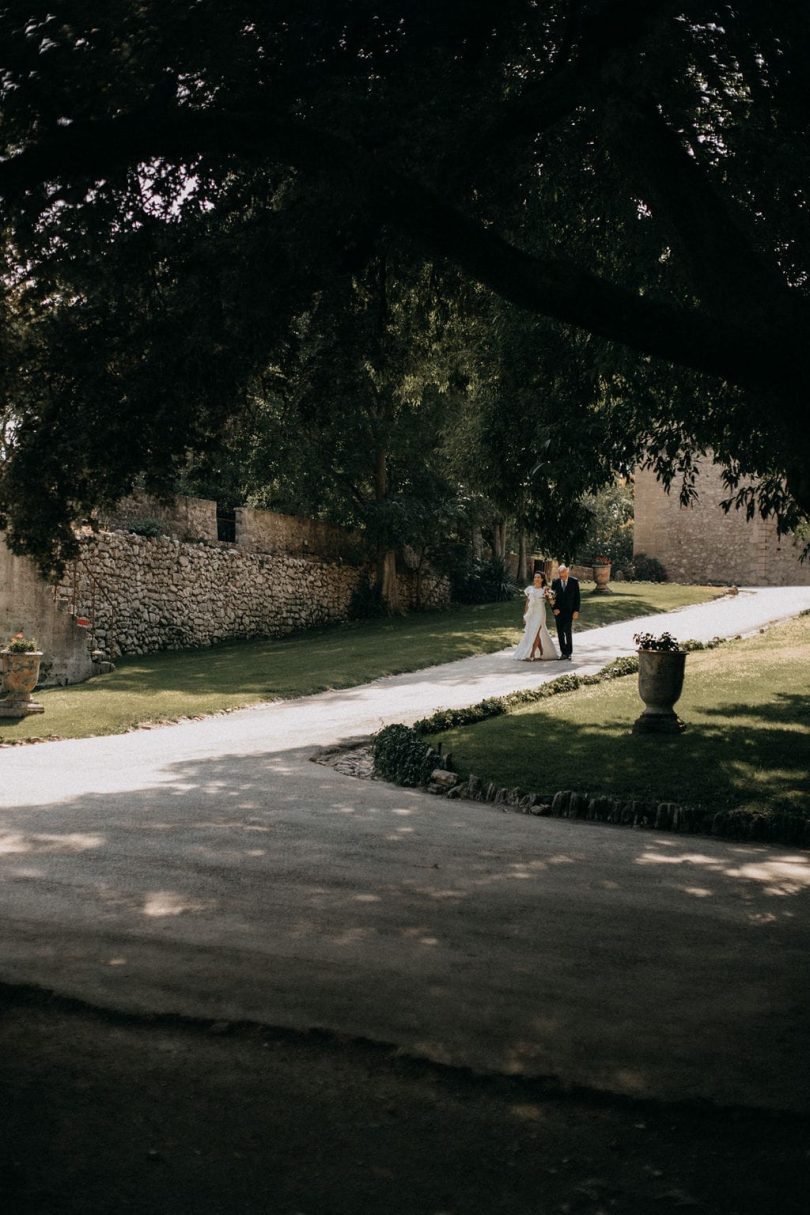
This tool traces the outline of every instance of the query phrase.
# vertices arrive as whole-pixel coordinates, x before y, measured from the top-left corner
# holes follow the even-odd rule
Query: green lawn
[[[120,660],[115,672],[69,688],[44,690],[36,695],[46,712],[15,723],[0,722],[0,741],[52,736],[75,737],[122,732],[138,723],[208,713],[273,699],[314,693],[323,689],[353,686],[380,677],[503,648],[517,642],[521,628],[522,600],[504,603],[470,606],[460,605],[446,611],[343,625],[278,640],[228,643],[203,650],[174,651]],[[586,628],[710,599],[721,593],[715,588],[641,583],[618,585],[612,594],[595,596],[585,585],[581,626]]]
[[[754,637],[687,656],[685,690],[676,710],[689,726],[683,736],[633,736],[629,729],[643,707],[637,695],[637,677],[629,676],[562,695],[471,726],[461,727],[438,735],[460,772],[542,793],[566,789],[718,807],[791,808],[810,814],[810,702],[807,685],[810,668],[810,617],[803,616]]]

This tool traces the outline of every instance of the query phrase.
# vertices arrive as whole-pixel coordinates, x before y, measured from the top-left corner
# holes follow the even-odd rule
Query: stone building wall
[[[148,538],[125,532],[102,532],[85,540],[82,557],[68,572],[59,592],[64,600],[77,602],[79,610],[89,615],[93,603],[92,645],[109,657],[168,649],[207,646],[230,638],[273,637],[346,619],[353,592],[369,575],[367,567],[274,554],[248,552],[238,545],[184,543],[171,536]],[[443,607],[449,604],[449,582],[435,575],[427,575],[422,584],[422,608]],[[414,606],[416,577],[406,570],[398,578],[403,607]]]
[[[727,495],[718,468],[705,464],[697,481],[698,500],[693,506],[681,507],[676,493],[667,494],[650,470],[639,471],[635,479],[634,554],[642,553],[660,560],[672,582],[746,586],[810,585],[810,561],[800,563],[802,545],[790,536],[778,537],[775,523],[758,517],[749,521],[741,511],[723,512],[720,503]]]
[[[0,643],[4,643],[12,634],[20,631],[35,638],[43,654],[40,672],[41,682],[46,685],[57,685],[82,681],[93,672],[88,632],[77,625],[67,605],[60,606],[55,599],[53,588],[41,578],[35,565],[28,559],[10,552],[0,532]]]
[[[312,556],[330,560],[360,560],[364,551],[361,537],[322,520],[318,520],[246,507],[240,507],[235,510],[236,524],[236,543],[247,550],[287,554],[297,556]]]

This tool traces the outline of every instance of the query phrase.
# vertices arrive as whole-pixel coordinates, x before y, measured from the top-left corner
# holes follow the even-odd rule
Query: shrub
[[[591,566],[605,556],[613,563],[614,571],[632,562],[633,536],[633,486],[622,480],[616,480],[599,491],[584,498],[582,504],[587,512],[589,520],[581,541],[577,547],[577,562]]]
[[[501,558],[493,557],[486,560],[474,560],[463,569],[454,571],[452,577],[454,598],[461,603],[481,603],[498,602],[514,598],[519,594],[519,590],[511,578],[505,563]]]
[[[348,608],[348,619],[353,620],[370,619],[387,615],[387,607],[382,597],[381,590],[378,584],[372,584],[364,577],[353,591]]]
[[[628,656],[615,659],[602,668],[599,674],[602,678],[607,679],[615,678],[637,673],[639,665],[637,657],[633,656]]]
[[[132,520],[128,525],[127,530],[131,533],[139,535],[146,538],[155,538],[165,534],[165,527],[158,519],[147,517],[138,519]]]
[[[632,563],[623,570],[627,578],[631,580],[654,582],[658,583],[667,581],[668,577],[665,569],[661,562],[655,558],[639,552],[633,558]]]
[[[383,728],[374,738],[373,755],[375,772],[384,778],[404,787],[424,786],[428,783],[431,773],[442,762],[438,752],[427,744],[412,727],[395,724]]]

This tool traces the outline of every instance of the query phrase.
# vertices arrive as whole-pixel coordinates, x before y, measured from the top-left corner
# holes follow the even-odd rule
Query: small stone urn
[[[38,681],[42,651],[15,652],[3,649],[0,653],[0,668],[3,690],[6,694],[0,701],[0,718],[19,718],[32,714],[44,712],[44,706],[31,700],[31,694]]]
[[[686,727],[674,712],[674,706],[682,692],[685,669],[686,652],[681,650],[668,650],[662,651],[638,649],[639,675],[638,685],[639,695],[645,705],[645,710],[633,725],[633,733],[682,733]]]
[[[605,558],[596,558],[593,565],[593,575],[595,583],[595,592],[600,593],[604,593],[607,591],[611,573],[611,563],[609,559]]]

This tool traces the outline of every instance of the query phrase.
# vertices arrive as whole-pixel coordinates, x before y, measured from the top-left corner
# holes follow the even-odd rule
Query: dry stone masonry
[[[92,644],[108,658],[167,649],[208,646],[229,639],[279,636],[347,619],[352,594],[369,576],[368,567],[243,550],[239,545],[182,542],[173,536],[148,538],[122,531],[102,532],[85,540],[83,557],[68,570],[58,595],[92,618]],[[435,574],[422,578],[421,599],[423,608],[445,607],[449,602],[449,583]],[[400,593],[404,608],[413,607],[415,598],[415,575],[409,570],[400,575]]]

